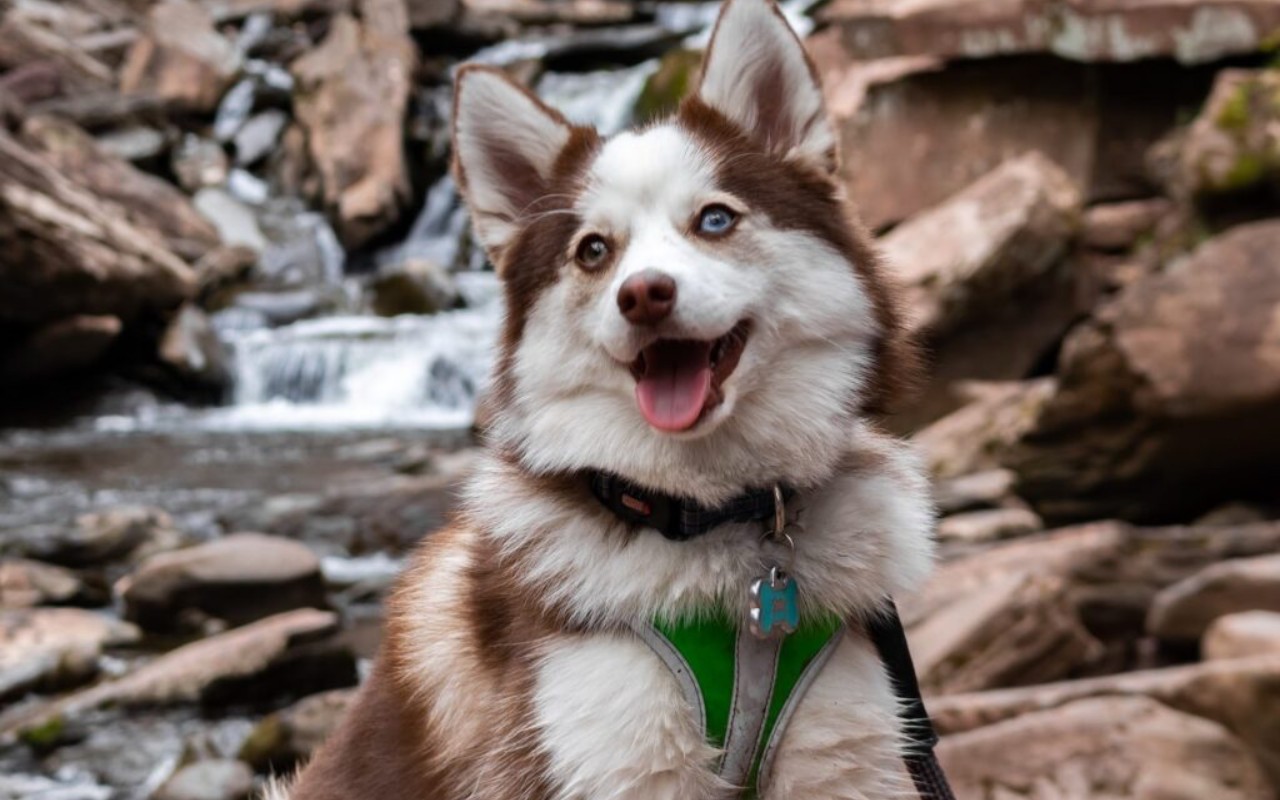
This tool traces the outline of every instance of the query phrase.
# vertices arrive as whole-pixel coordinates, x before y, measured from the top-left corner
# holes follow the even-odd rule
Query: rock
[[[462,3],[458,0],[406,0],[410,28],[416,30],[433,29],[445,27],[453,23],[460,11]]]
[[[206,113],[213,111],[224,93],[237,76],[242,65],[240,56],[234,45],[216,30],[213,17],[203,6],[191,0],[170,0],[152,6],[148,15],[146,35],[133,45],[121,70],[119,86],[122,93],[154,93],[182,110]]]
[[[1032,152],[1009,161],[937,206],[901,224],[881,240],[885,260],[904,286],[909,326],[931,351],[931,383],[908,417],[914,422],[932,420],[957,407],[951,382],[961,379],[1005,380],[1026,378],[1057,345],[1067,328],[1088,308],[1088,298],[1064,256],[1079,219],[1081,195],[1065,172],[1039,153]]]
[[[144,311],[174,308],[195,289],[194,273],[153,228],[136,225],[122,206],[102,200],[97,194],[71,179],[57,161],[23,146],[0,129],[0,322],[30,326],[74,315],[115,316],[127,323]]]
[[[90,137],[74,125],[52,117],[38,116],[27,121],[22,130],[22,140],[47,158],[59,169],[98,197],[118,204],[136,226],[153,228],[161,234],[175,253],[187,259],[198,257],[217,243],[217,234],[213,227],[198,214],[184,194],[165,181],[137,170],[125,160],[106,152]]]
[[[1280,469],[1280,330],[1274,319],[1280,303],[1280,271],[1270,268],[1280,244],[1280,221],[1241,225],[1204,243],[1189,256],[1130,286],[1067,337],[1059,359],[1057,389],[1005,460],[1018,475],[1016,489],[1049,523],[1111,516],[1140,521],[1188,518],[1227,500],[1267,490],[1267,477]]]
[[[995,508],[1006,505],[1012,498],[1013,473],[1003,469],[990,469],[943,480],[934,486],[934,501],[940,514],[948,515],[983,509]]]
[[[284,710],[271,715],[261,721],[246,741],[239,757],[261,771],[269,771],[279,774],[286,772],[295,765],[308,759],[338,725],[355,698],[355,690],[341,689],[310,696]]]
[[[1280,71],[1229,69],[1219,73],[1212,92],[1203,109],[1183,136],[1174,141],[1168,179],[1172,193],[1182,196],[1217,195],[1277,185],[1280,176]],[[1159,153],[1153,153],[1152,158],[1159,159]]]
[[[78,315],[53,321],[38,328],[11,348],[0,349],[0,386],[6,385],[13,386],[44,381],[66,374],[82,370],[98,362],[118,337],[122,329],[121,320],[113,316]]]
[[[95,142],[98,149],[110,156],[131,163],[152,162],[161,158],[167,153],[170,143],[170,138],[165,132],[145,125],[133,125],[97,136]]]
[[[153,795],[154,800],[248,800],[254,790],[254,777],[252,769],[242,761],[227,759],[198,761],[182,768]]]
[[[123,676],[83,690],[12,722],[17,731],[30,730],[58,719],[75,719],[90,711],[111,706],[127,709],[195,704],[212,707],[230,705],[258,705],[356,684],[356,663],[349,649],[334,638],[340,623],[333,612],[303,609],[281,614],[177,648]]]
[[[1280,524],[1268,523],[1228,527],[1139,528],[1113,522],[1093,524],[1028,536],[942,565],[922,590],[901,602],[902,618],[913,638],[927,635],[924,626],[933,626],[922,646],[942,654],[962,651],[959,646],[948,643],[965,634],[964,608],[997,609],[1005,597],[1017,598],[1021,575],[1046,577],[1049,582],[1040,584],[1056,591],[1037,596],[1022,590],[1032,603],[1028,613],[1063,615],[1063,607],[1076,616],[1088,634],[1108,647],[1108,663],[1111,669],[1132,668],[1141,654],[1134,652],[1133,643],[1146,634],[1146,621],[1157,593],[1220,561],[1270,554],[1280,549]],[[1058,604],[1046,610],[1045,602]],[[1059,621],[1059,629],[1071,627]]]
[[[370,285],[371,301],[374,312],[382,316],[394,316],[402,314],[431,314],[454,307],[460,299],[456,286],[448,272],[433,262],[423,261],[410,261],[395,269],[383,271]]]
[[[20,107],[54,98],[62,93],[63,89],[61,76],[55,66],[46,61],[41,61],[16,67],[0,75],[0,95],[7,95]]]
[[[194,614],[239,625],[291,609],[325,606],[324,590],[319,561],[309,548],[297,542],[253,533],[238,533],[184,550],[161,554],[147,560],[117,585],[117,592],[123,599],[125,617],[151,630],[169,630],[180,627]]]
[[[1214,620],[1209,626],[1202,640],[1202,652],[1207,660],[1242,658],[1265,655],[1280,655],[1280,612],[1270,611],[1244,611],[1225,615]]]
[[[939,759],[957,796],[972,800],[1000,800],[1015,797],[1031,800],[1058,800],[1065,798],[1120,800],[1198,800],[1209,797],[1224,800],[1265,800],[1273,796],[1266,778],[1245,746],[1222,725],[1170,709],[1144,697],[1081,700],[943,739],[938,748]]]
[[[938,479],[952,478],[999,467],[1005,453],[1012,448],[1020,436],[1034,424],[1040,409],[1052,396],[1054,385],[1052,379],[1038,379],[1033,381],[997,383],[967,384],[967,390],[973,401],[915,434],[913,440],[923,453],[932,475]]]
[[[211,187],[199,190],[193,200],[196,210],[215,227],[221,240],[225,245],[246,247],[259,254],[267,247],[267,241],[252,210],[224,189]]]
[[[1172,212],[1172,203],[1162,198],[1102,204],[1091,207],[1084,213],[1081,239],[1086,246],[1105,251],[1130,251],[1142,238],[1151,235],[1160,219]]]
[[[85,587],[78,577],[71,571],[55,566],[24,559],[0,558],[0,609],[15,609],[46,605],[58,605],[72,603],[85,594]]]
[[[408,16],[403,0],[363,0],[364,22],[344,14],[334,18],[324,42],[291,64],[298,87],[295,103],[295,116],[306,133],[310,155],[320,174],[324,202],[342,241],[349,249],[360,246],[398,220],[410,196],[403,146],[405,117],[417,50],[408,33]]]
[[[174,149],[171,161],[171,166],[180,186],[188,192],[194,194],[207,187],[218,187],[225,183],[229,170],[229,163],[226,153],[218,142],[191,134],[187,134]]]
[[[143,506],[122,506],[88,513],[78,516],[73,527],[62,531],[48,540],[36,542],[31,549],[36,557],[66,566],[92,566],[112,561],[129,559],[134,560],[181,546],[186,538],[176,527],[172,518],[164,510]]]
[[[911,643],[921,686],[926,692],[943,694],[1049,681],[1069,676],[1102,654],[1101,645],[1085,630],[1071,601],[1068,581],[1053,575],[1014,572],[991,579],[911,628]]]
[[[1213,565],[1160,592],[1153,602],[1148,619],[1148,630],[1153,635],[1164,640],[1197,642],[1213,621],[1221,617],[1243,611],[1260,610],[1280,612],[1280,555],[1226,561]]]
[[[1030,510],[1021,508],[1001,508],[986,510],[970,511],[946,516],[939,521],[937,535],[939,539],[972,543],[990,542],[1002,539],[1015,538],[1043,530],[1043,524],[1039,517]]]
[[[158,355],[161,362],[179,381],[181,385],[216,400],[225,394],[232,382],[229,355],[204,312],[192,304],[185,304],[170,322],[159,342]]]
[[[64,689],[92,678],[98,670],[97,662],[104,648],[133,643],[140,637],[135,626],[89,611],[67,608],[41,608],[0,611],[0,700],[6,700],[29,691],[52,691]]]
[[[1148,697],[1178,711],[1211,720],[1227,728],[1246,743],[1273,783],[1280,777],[1280,695],[1274,690],[1280,678],[1280,656],[1260,656],[1251,658],[1231,659],[1166,669],[1141,671],[1037,686],[938,697],[929,701],[929,711],[944,740],[957,734],[1001,723],[1027,714],[1062,708],[1077,701],[1095,698],[1114,704],[1133,697]],[[1211,791],[1203,796],[1218,796]],[[1049,738],[1034,741],[1052,742]],[[1108,715],[1114,721],[1120,716]]]
[[[234,140],[237,165],[245,166],[253,165],[274,151],[285,128],[290,120],[286,113],[277,109],[269,109],[250,118],[235,135]]]
[[[87,92],[108,87],[112,83],[113,70],[99,59],[88,53],[67,35],[69,31],[60,32],[47,27],[34,17],[40,13],[40,6],[45,10],[57,7],[51,4],[20,4],[6,9],[4,17],[0,19],[0,71],[41,62],[56,71],[59,87],[66,92]]]
[[[1204,63],[1263,50],[1280,24],[1280,8],[1268,0],[1238,0],[1203,3],[1183,0],[1063,0],[1048,4],[1027,0],[1014,0],[984,5],[978,14],[966,0],[942,0],[926,3],[897,3],[892,0],[838,0],[825,7],[818,17],[841,28],[844,44],[855,58],[866,59],[906,55],[926,55],[950,58],[982,58],[1023,53],[1049,53],[1068,59],[1090,62],[1123,62],[1170,57],[1183,64]]]
[[[1034,152],[1008,162],[934,208],[902,224],[881,240],[884,257],[906,289],[913,330],[937,338],[959,327],[978,323],[1029,285],[1046,279],[1052,267],[1059,263],[1079,219],[1081,196],[1068,175],[1045,157]]]

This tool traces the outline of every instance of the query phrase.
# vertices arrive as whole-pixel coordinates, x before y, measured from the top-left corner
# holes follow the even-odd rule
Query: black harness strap
[[[926,800],[956,800],[935,754],[938,737],[925,708],[904,630],[895,605],[891,601],[886,612],[873,618],[868,625],[868,632],[887,670],[902,708],[914,746],[904,758],[908,770],[920,796]]]

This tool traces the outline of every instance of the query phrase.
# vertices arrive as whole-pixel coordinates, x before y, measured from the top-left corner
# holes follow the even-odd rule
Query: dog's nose
[[[675,306],[677,291],[676,281],[670,276],[656,269],[647,269],[627,278],[620,287],[617,297],[617,304],[622,315],[632,324],[655,324],[668,317]]]

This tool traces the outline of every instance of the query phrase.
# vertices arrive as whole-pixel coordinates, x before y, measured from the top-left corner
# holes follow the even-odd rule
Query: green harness
[[[754,798],[759,787],[767,784],[773,756],[790,717],[808,687],[838,643],[844,627],[840,620],[832,617],[801,621],[799,628],[784,637],[763,640],[751,634],[746,626],[735,624],[727,615],[718,615],[675,622],[660,620],[637,632],[672,671],[700,721],[705,740],[724,752],[716,766],[719,776],[744,790],[743,797]]]

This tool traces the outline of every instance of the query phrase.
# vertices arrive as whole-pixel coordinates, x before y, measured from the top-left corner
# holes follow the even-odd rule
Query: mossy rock
[[[636,103],[634,118],[636,122],[642,124],[667,116],[676,110],[681,100],[694,86],[701,63],[701,53],[688,50],[676,50],[664,55],[657,70],[647,81]]]

